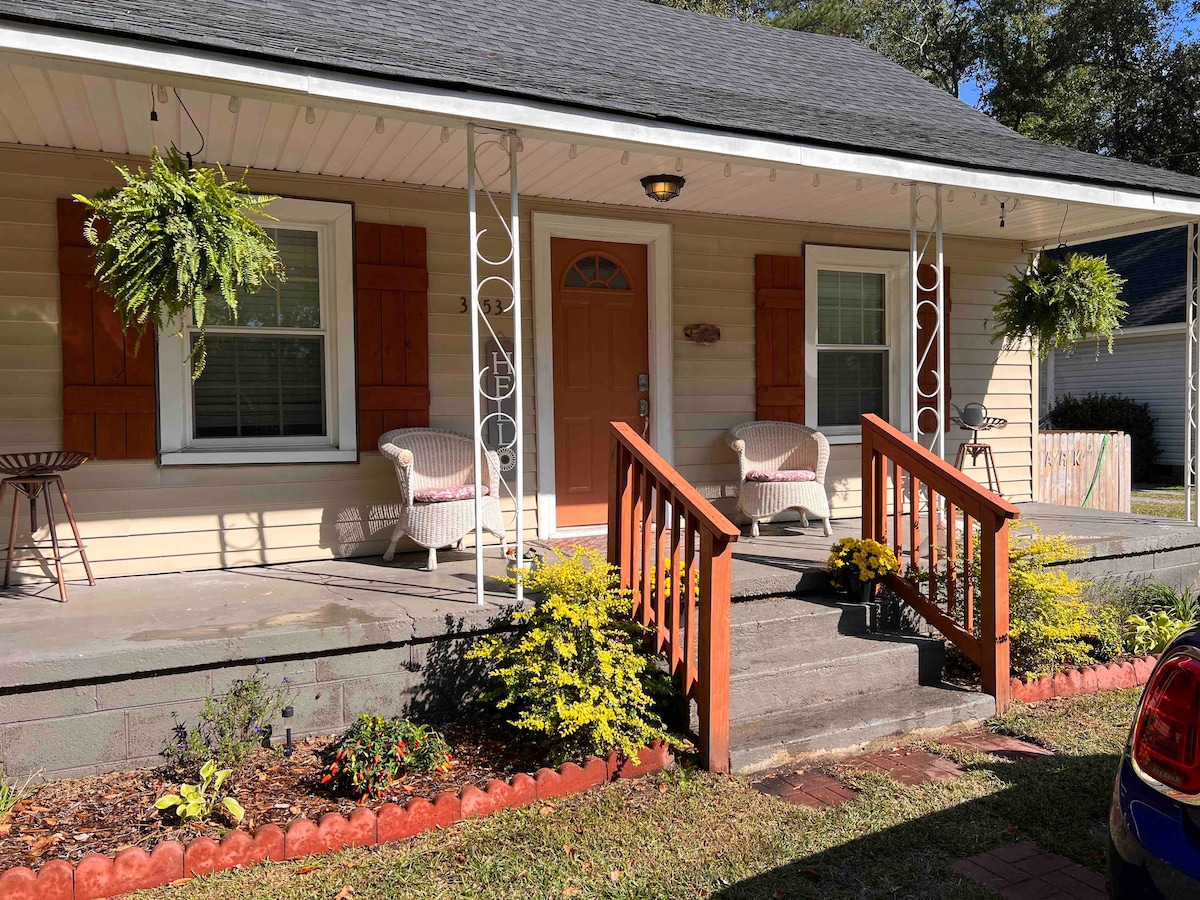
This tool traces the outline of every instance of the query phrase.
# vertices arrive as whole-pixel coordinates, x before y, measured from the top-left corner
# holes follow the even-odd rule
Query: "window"
[[[175,332],[160,335],[161,435],[163,464],[353,461],[357,459],[354,399],[352,209],[345,204],[283,199],[272,202],[269,212],[280,219],[269,230],[277,244],[288,276],[285,281],[252,294],[239,294],[236,319],[222,302],[208,307],[206,333],[207,361],[201,377],[193,382],[187,357],[198,336],[190,320]]]
[[[833,443],[857,442],[861,436],[860,416],[871,412],[903,428],[907,415],[908,354],[903,323],[908,320],[907,303],[909,256],[903,252],[810,246],[805,248],[806,266],[806,417],[808,426],[821,430]]]
[[[565,277],[564,286],[607,289],[630,290],[630,284],[622,268],[614,260],[602,255],[584,256],[572,265]]]

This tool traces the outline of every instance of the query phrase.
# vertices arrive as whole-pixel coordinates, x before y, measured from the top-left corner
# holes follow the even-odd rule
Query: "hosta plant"
[[[180,785],[179,794],[167,794],[155,801],[155,807],[162,811],[172,810],[182,824],[192,821],[204,821],[210,818],[216,809],[223,809],[237,824],[243,820],[245,811],[239,802],[230,795],[221,796],[222,786],[231,773],[230,769],[218,770],[214,761],[210,760],[200,769],[201,782],[197,785],[184,783]]]
[[[450,768],[452,760],[449,746],[442,735],[427,726],[416,724],[404,718],[387,719],[378,715],[360,714],[354,723],[326,753],[326,765],[320,782],[335,792],[350,794],[364,802],[385,792],[394,781],[408,771],[444,771]]]
[[[1173,638],[1191,624],[1191,620],[1177,617],[1167,610],[1161,609],[1146,615],[1132,615],[1126,621],[1126,642],[1132,652],[1140,655],[1161,653]]]
[[[994,307],[993,342],[1002,342],[1005,349],[1013,350],[1032,340],[1043,360],[1054,350],[1070,351],[1084,341],[1095,340],[1097,356],[1101,340],[1105,342],[1111,354],[1113,338],[1125,313],[1126,305],[1120,296],[1125,279],[1109,266],[1105,257],[1069,252],[1064,256],[1043,255],[1027,272],[1008,276],[1009,288]]]
[[[274,197],[252,193],[242,180],[230,180],[222,168],[190,167],[172,147],[165,159],[152,150],[149,169],[116,166],[126,185],[102,190],[91,198],[77,194],[73,197],[93,210],[85,224],[84,236],[96,249],[95,277],[99,286],[115,299],[116,309],[126,330],[162,329],[188,314],[199,331],[192,354],[194,377],[198,378],[205,364],[204,333],[206,304],[213,299],[228,305],[232,319],[236,319],[238,290],[252,292],[266,284],[284,279],[284,269],[274,241],[252,215],[267,217],[263,209]]]

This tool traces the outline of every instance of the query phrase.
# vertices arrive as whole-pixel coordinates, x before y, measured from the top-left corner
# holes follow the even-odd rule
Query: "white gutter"
[[[598,145],[640,146],[644,151],[735,159],[927,183],[939,183],[962,188],[1170,214],[1200,217],[1200,200],[1135,188],[1112,188],[1054,178],[983,171],[955,165],[906,160],[880,154],[807,145],[801,142],[739,136],[703,128],[654,122],[618,114],[578,110],[554,104],[501,97],[478,91],[418,86],[380,78],[336,73],[300,66],[71,31],[0,22],[0,57],[3,61],[148,82],[166,81],[172,85],[248,97],[357,111],[374,116],[400,110],[408,120],[443,125],[448,119],[522,130],[527,135],[568,142],[583,136]]]

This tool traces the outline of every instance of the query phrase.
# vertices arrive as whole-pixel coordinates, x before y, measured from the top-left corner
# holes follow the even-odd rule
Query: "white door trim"
[[[534,308],[538,534],[542,540],[558,536],[556,514],[552,303],[551,238],[560,238],[641,244],[647,247],[650,391],[650,443],[669,464],[673,459],[673,399],[671,290],[672,278],[671,226],[663,223],[532,212],[533,249],[533,304]]]

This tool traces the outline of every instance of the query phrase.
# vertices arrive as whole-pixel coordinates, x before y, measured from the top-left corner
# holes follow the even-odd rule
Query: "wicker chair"
[[[779,421],[753,421],[734,427],[729,434],[729,443],[739,457],[740,485],[737,510],[751,520],[751,536],[759,536],[759,520],[792,509],[799,510],[803,525],[807,527],[809,515],[824,521],[824,535],[831,535],[829,503],[825,488],[825,475],[830,452],[827,439],[821,433],[801,425]]]
[[[393,557],[399,540],[406,535],[419,545],[428,548],[428,570],[437,569],[436,548],[453,545],[461,548],[463,537],[475,529],[474,466],[478,451],[470,436],[425,427],[387,431],[380,437],[378,446],[382,454],[393,461],[401,490],[401,510],[389,546],[383,558],[389,562]],[[488,450],[484,455],[486,471],[482,480],[484,496],[482,506],[484,530],[500,538],[506,552],[507,546],[500,502],[500,467],[497,453]]]

